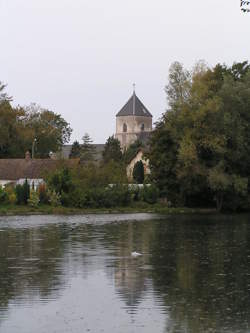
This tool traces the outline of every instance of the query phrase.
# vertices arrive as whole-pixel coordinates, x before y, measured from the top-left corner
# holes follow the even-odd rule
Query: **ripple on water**
[[[0,333],[16,333],[79,332],[158,332],[202,333],[211,332],[232,332],[247,333],[250,325],[250,267],[248,263],[250,256],[250,250],[247,239],[250,235],[249,216],[232,217],[174,216],[159,219],[154,215],[144,214],[111,215],[0,217]],[[135,258],[130,255],[135,251],[144,254]]]

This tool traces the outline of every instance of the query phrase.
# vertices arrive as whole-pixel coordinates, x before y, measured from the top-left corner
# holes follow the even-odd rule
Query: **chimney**
[[[31,159],[31,156],[29,151],[28,150],[25,154],[25,160],[28,161]]]

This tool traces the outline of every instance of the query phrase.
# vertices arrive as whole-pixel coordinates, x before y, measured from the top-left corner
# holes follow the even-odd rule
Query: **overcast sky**
[[[177,60],[189,68],[200,59],[205,59],[210,66],[222,61],[230,65],[235,61],[242,61],[250,58],[250,13],[240,12],[240,0],[83,0],[0,0],[0,80],[8,84],[7,92],[14,98],[15,104],[27,105],[33,102],[60,114],[70,123],[73,130],[72,140],[80,139],[87,131],[96,143],[104,143],[108,137],[115,132],[115,115],[125,103],[132,93],[132,83],[136,82],[136,93],[153,115],[155,122],[166,109],[166,99],[163,86],[167,83],[168,70],[171,63]]]

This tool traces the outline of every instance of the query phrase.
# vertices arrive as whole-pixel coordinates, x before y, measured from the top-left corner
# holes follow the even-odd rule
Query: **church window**
[[[127,124],[125,122],[123,125],[123,132],[127,132]]]
[[[141,124],[141,131],[144,131],[145,127],[145,125],[143,124]]]

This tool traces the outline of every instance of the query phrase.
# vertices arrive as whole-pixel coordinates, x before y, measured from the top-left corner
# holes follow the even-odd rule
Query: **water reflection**
[[[0,332],[9,333],[48,332],[169,332],[173,333],[182,332],[194,333],[205,332],[248,332],[250,323],[250,241],[249,216],[219,217],[171,217],[160,219],[145,215],[131,216],[116,216],[0,218]],[[130,256],[135,250],[144,254],[136,259]]]

